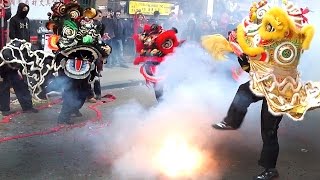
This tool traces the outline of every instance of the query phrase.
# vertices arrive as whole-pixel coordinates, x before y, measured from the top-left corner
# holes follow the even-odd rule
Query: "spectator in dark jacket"
[[[171,29],[173,27],[177,27],[178,23],[177,17],[176,16],[174,12],[171,12],[169,15],[168,19],[164,22],[164,25],[163,25],[165,29]]]
[[[27,41],[28,42],[30,42],[30,25],[29,20],[27,16],[29,11],[29,7],[27,4],[23,3],[19,3],[16,15],[11,18],[10,20],[9,27],[9,35],[10,39],[18,38],[19,39],[23,39]]]
[[[193,14],[189,20],[188,19],[186,30],[185,28],[184,37],[185,38],[190,41],[198,41],[198,29],[196,21],[194,17],[194,16]]]
[[[7,41],[7,27],[8,29],[7,24],[8,24],[7,22],[9,18],[10,20],[12,13],[11,15],[11,11],[10,4],[0,4],[0,17],[2,17],[3,16],[2,13],[2,9],[4,9],[4,22],[3,27],[1,27],[0,42],[0,49],[2,49],[5,45]]]
[[[97,81],[96,79],[92,88],[91,84],[88,84],[89,92],[89,96],[88,94],[87,100],[92,103],[94,103],[98,102],[96,101],[101,99],[101,86],[100,81],[101,73],[100,73],[103,69],[103,59],[101,58],[96,61],[96,69],[98,73],[99,77]],[[105,28],[101,21],[102,19],[102,12],[99,10],[97,10],[97,14],[95,18],[94,17],[94,21],[97,26],[97,28],[100,33],[101,37],[103,36]]]
[[[116,15],[114,20],[115,26],[115,37],[113,41],[113,51],[115,59],[114,60],[114,65],[118,65],[121,67],[127,68],[129,67],[124,64],[123,53],[123,43],[125,39],[125,27],[124,20],[120,18],[121,16],[121,11],[119,10],[114,14]]]
[[[149,21],[149,24],[157,24],[161,26],[164,24],[161,22],[159,18],[160,16],[160,12],[158,11],[154,11],[154,12],[153,19],[152,17]]]
[[[113,48],[113,43],[115,36],[115,24],[111,13],[113,12],[112,9],[109,8],[105,17],[104,18],[103,16],[101,21],[104,27],[104,33],[103,37],[102,37],[105,43],[109,45]],[[110,67],[110,69],[113,65],[114,56],[113,54],[115,53],[111,53],[111,54],[108,58],[108,62],[107,67]]]
[[[103,18],[102,12],[101,10],[97,10],[97,14],[95,18],[94,17],[95,24],[96,24],[101,36],[102,37],[103,37],[105,29],[105,27],[103,23],[101,22],[102,20],[102,16]]]
[[[0,67],[2,82],[0,82],[0,110],[3,116],[6,116],[10,114],[10,87],[13,87],[18,100],[24,112],[32,112],[37,114],[38,110],[33,108],[32,99],[27,82],[24,79],[19,69],[20,68],[14,68],[4,65]],[[10,19],[9,34],[10,38],[12,39],[16,38],[25,40],[30,41],[29,19],[26,17],[29,11],[29,6],[21,2],[18,6],[17,14]]]
[[[104,29],[104,34],[103,38],[108,42],[115,37],[115,26],[114,21],[111,15],[112,9],[108,9],[107,12],[106,16],[102,17],[102,20],[101,21],[105,28]]]

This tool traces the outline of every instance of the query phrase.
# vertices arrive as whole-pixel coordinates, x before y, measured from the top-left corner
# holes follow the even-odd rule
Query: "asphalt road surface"
[[[161,174],[149,169],[148,162],[150,156],[140,149],[146,147],[142,144],[147,141],[148,147],[152,147],[151,142],[157,142],[157,137],[151,136],[157,131],[166,133],[165,126],[151,123],[140,126],[137,119],[143,119],[149,116],[148,112],[155,108],[156,104],[152,90],[142,86],[131,87],[109,90],[105,90],[104,93],[112,93],[117,99],[112,102],[107,102],[94,107],[88,103],[82,109],[83,117],[76,118],[76,124],[80,124],[85,121],[98,115],[93,109],[101,111],[102,120],[97,122],[91,122],[81,127],[57,129],[56,124],[57,117],[61,106],[57,105],[44,109],[38,114],[23,114],[13,118],[9,123],[0,124],[0,136],[2,140],[0,144],[0,179],[6,180],[17,179],[25,180],[32,179],[69,179],[85,180],[93,179],[171,179]],[[257,164],[261,146],[259,115],[255,110],[259,109],[260,104],[256,104],[251,108],[243,125],[238,131],[219,132],[210,128],[210,123],[220,121],[216,119],[209,120],[203,123],[207,127],[199,137],[199,141],[206,139],[202,147],[208,154],[207,165],[202,172],[186,179],[248,180],[261,171]],[[320,180],[320,144],[319,140],[320,132],[319,110],[307,114],[303,122],[294,122],[284,117],[279,130],[280,152],[278,166],[281,180]],[[55,128],[56,132],[28,137],[23,137],[23,135],[35,132],[47,132]],[[16,137],[21,135],[19,139],[2,139],[5,137]],[[162,115],[161,112],[154,112],[155,116]],[[197,126],[189,132],[196,131]],[[136,135],[137,131],[142,136]],[[164,114],[171,111],[167,110]]]

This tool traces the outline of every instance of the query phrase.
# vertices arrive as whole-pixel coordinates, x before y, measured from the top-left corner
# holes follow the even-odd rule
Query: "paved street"
[[[172,61],[174,67],[178,67],[182,70],[174,69],[170,84],[178,87],[165,96],[165,100],[161,104],[156,103],[153,90],[145,86],[144,80],[139,73],[139,67],[128,64],[130,68],[105,68],[102,74],[101,84],[105,98],[96,104],[88,103],[81,109],[83,116],[75,119],[75,125],[62,127],[57,125],[57,118],[61,107],[60,103],[52,104],[50,108],[44,104],[38,106],[42,111],[37,114],[19,114],[9,119],[2,120],[0,124],[0,179],[39,180],[50,179],[85,180],[89,179],[132,180],[150,179],[161,180],[174,179],[168,175],[171,170],[182,164],[188,165],[192,162],[199,162],[196,169],[184,171],[185,176],[176,179],[233,180],[247,180],[262,170],[257,165],[261,147],[260,126],[260,113],[261,102],[251,106],[242,127],[237,131],[223,132],[211,129],[210,125],[214,122],[219,122],[223,118],[240,82],[236,82],[231,78],[230,69],[236,62],[214,64],[213,69],[205,63],[206,57],[197,57],[202,54],[196,51],[187,58],[178,58],[177,62]],[[303,121],[296,122],[284,117],[279,130],[280,152],[278,167],[281,176],[279,180],[320,180],[320,169],[319,162],[320,144],[317,138],[320,134],[319,109],[308,113]],[[173,145],[173,149],[166,150],[168,140],[188,145],[176,148],[177,143]],[[190,160],[188,156],[193,157],[191,152],[198,152],[197,161]],[[19,104],[12,104],[12,110],[20,110]],[[305,71],[308,79],[313,76]],[[182,159],[175,159],[185,154]],[[190,152],[183,153],[187,148]],[[180,54],[184,54],[183,48]],[[113,100],[111,95],[117,98]]]
[[[59,129],[55,123],[61,106],[57,105],[44,109],[38,114],[23,114],[11,119],[10,123],[0,124],[0,137],[11,137],[39,132],[48,132],[41,135],[35,134],[31,137],[21,137],[13,140],[7,139],[0,144],[0,179],[85,179],[167,179],[159,172],[150,169],[151,156],[147,149],[158,146],[156,142],[168,134],[173,129],[187,137],[196,138],[194,145],[201,149],[206,154],[205,167],[197,174],[188,179],[206,179],[247,180],[260,171],[256,164],[261,146],[259,127],[259,114],[253,111],[259,110],[260,104],[256,104],[251,107],[246,120],[239,131],[229,132],[214,131],[210,127],[210,123],[221,121],[213,116],[204,116],[207,112],[198,106],[189,106],[178,103],[174,105],[169,102],[157,106],[152,90],[142,85],[103,90],[103,94],[111,94],[116,97],[116,101],[95,104],[86,103],[82,109],[83,117],[76,118],[76,122],[80,125],[84,122],[89,122],[80,127],[66,127]],[[278,165],[282,180],[315,180],[320,179],[320,169],[319,162],[320,144],[317,138],[320,134],[319,127],[319,111],[309,112],[303,122],[294,122],[286,118],[282,121],[279,133],[281,150]],[[95,111],[102,112],[102,119],[94,122],[89,120],[99,115]],[[221,112],[217,111],[218,116],[225,114],[225,107]],[[237,84],[232,85],[232,91],[236,90]],[[193,107],[189,112],[183,109]],[[224,98],[229,104],[230,98]],[[104,101],[111,100],[105,97]],[[50,133],[53,128],[56,132]]]
[[[102,87],[106,87],[103,89],[117,88],[115,87],[122,86],[135,85],[140,83],[140,81],[144,83],[144,79],[139,72],[139,66],[132,65],[131,63],[127,63],[126,65],[130,68],[125,68],[119,67],[107,68],[106,65],[101,73],[103,77],[100,79]]]
[[[15,113],[8,118],[0,116],[0,180],[249,180],[263,170],[257,164],[262,146],[260,131],[260,119],[261,101],[251,105],[240,129],[233,131],[220,131],[211,128],[212,123],[220,122],[224,117],[239,85],[246,77],[240,77],[239,83],[232,78],[230,69],[240,67],[235,57],[225,61],[215,61],[197,44],[188,40],[181,47],[177,48],[173,54],[166,56],[166,61],[162,62],[164,75],[160,73],[160,77],[171,77],[163,79],[166,83],[164,100],[159,103],[155,100],[154,90],[145,85],[145,80],[139,72],[139,66],[132,66],[132,58],[126,57],[128,68],[117,67],[111,68],[105,67],[101,74],[102,100],[95,103],[86,102],[81,109],[82,117],[73,117],[75,125],[58,125],[57,120],[61,107],[60,96],[54,97],[48,102],[36,103],[35,107],[41,111],[37,113],[21,113],[21,106],[14,100],[16,95],[12,94],[11,108]],[[279,180],[320,180],[320,109],[307,112],[303,121],[294,121],[284,116],[278,132],[280,151],[277,167],[280,174]],[[319,40],[320,33],[316,32],[310,50],[296,57],[301,57],[298,69],[303,80],[320,81]],[[307,20],[319,30],[319,1],[304,3],[311,9],[308,18],[302,13],[303,21]],[[180,7],[192,5],[186,9],[185,16],[201,6],[200,1],[187,1]],[[196,24],[204,32],[206,24]],[[295,40],[289,39],[293,37],[290,29],[290,34],[286,38],[296,44]],[[306,32],[302,30],[303,35],[311,34],[308,27]],[[268,56],[278,55],[272,51]],[[224,43],[218,49],[222,52]],[[103,1],[105,7],[111,5]],[[194,17],[202,17],[201,12]],[[214,20],[222,19],[223,14]],[[278,51],[286,52],[280,47]],[[182,32],[179,28],[179,36]],[[208,12],[204,9],[199,11]],[[119,1],[109,1],[114,3]]]

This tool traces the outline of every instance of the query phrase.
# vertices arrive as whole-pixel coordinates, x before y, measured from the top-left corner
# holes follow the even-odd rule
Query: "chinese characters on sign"
[[[145,15],[153,15],[154,11],[159,11],[160,13],[160,15],[169,15],[172,9],[173,6],[174,8],[174,4],[168,3],[150,2],[131,1],[129,1],[129,2],[129,14],[134,14],[138,11]]]
[[[29,5],[30,6],[49,6],[51,7],[55,2],[59,2],[59,0],[11,0],[11,4],[14,6],[16,6],[20,3],[24,3]]]
[[[51,7],[55,2],[59,2],[59,0],[11,0],[11,10],[12,14],[16,14],[18,5],[20,3],[24,3],[29,5],[30,9],[29,13],[28,14],[28,18],[31,20],[48,20],[47,12],[51,12]]]

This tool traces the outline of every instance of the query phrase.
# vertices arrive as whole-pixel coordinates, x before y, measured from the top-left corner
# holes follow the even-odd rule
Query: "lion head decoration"
[[[133,37],[135,43],[136,51],[139,55],[134,59],[134,64],[137,65],[141,63],[144,64],[140,68],[140,72],[146,80],[147,84],[153,83],[157,83],[163,80],[164,76],[159,75],[157,70],[157,66],[163,62],[166,58],[165,57],[170,54],[174,53],[174,51],[177,47],[181,46],[184,41],[179,41],[177,37],[178,30],[174,27],[170,29],[166,30],[161,26],[157,24],[151,24],[153,25],[146,24],[143,29],[143,33],[139,34],[135,34]]]
[[[110,54],[112,50],[111,47],[102,42],[100,33],[101,29],[100,25],[93,19],[97,13],[94,8],[89,8],[83,9],[76,1],[72,1],[66,4],[62,2],[55,2],[51,8],[52,12],[48,13],[49,21],[47,22],[46,27],[54,32],[54,35],[48,40],[50,40],[49,44],[56,53],[56,61],[59,61],[66,75],[71,78],[76,79],[85,79],[91,75],[91,78],[95,76],[92,72],[95,72],[95,60],[102,58],[107,58]]]
[[[320,84],[317,82],[309,82],[306,84],[302,84],[297,68],[302,53],[309,48],[314,35],[314,27],[309,24],[305,15],[308,11],[308,9],[299,8],[291,2],[285,2],[284,6],[280,7],[269,3],[265,0],[263,0],[257,3],[253,3],[250,9],[249,16],[243,20],[241,24],[238,25],[236,30],[230,33],[228,40],[220,35],[215,35],[204,37],[202,41],[203,47],[211,53],[215,58],[220,57],[225,57],[221,54],[228,52],[233,52],[240,57],[246,56],[250,65],[250,69],[249,73],[251,78],[251,89],[256,95],[263,96],[267,99],[270,111],[276,115],[285,114],[295,120],[301,120],[308,109],[320,106]],[[221,49],[221,44],[224,44],[223,49]]]

